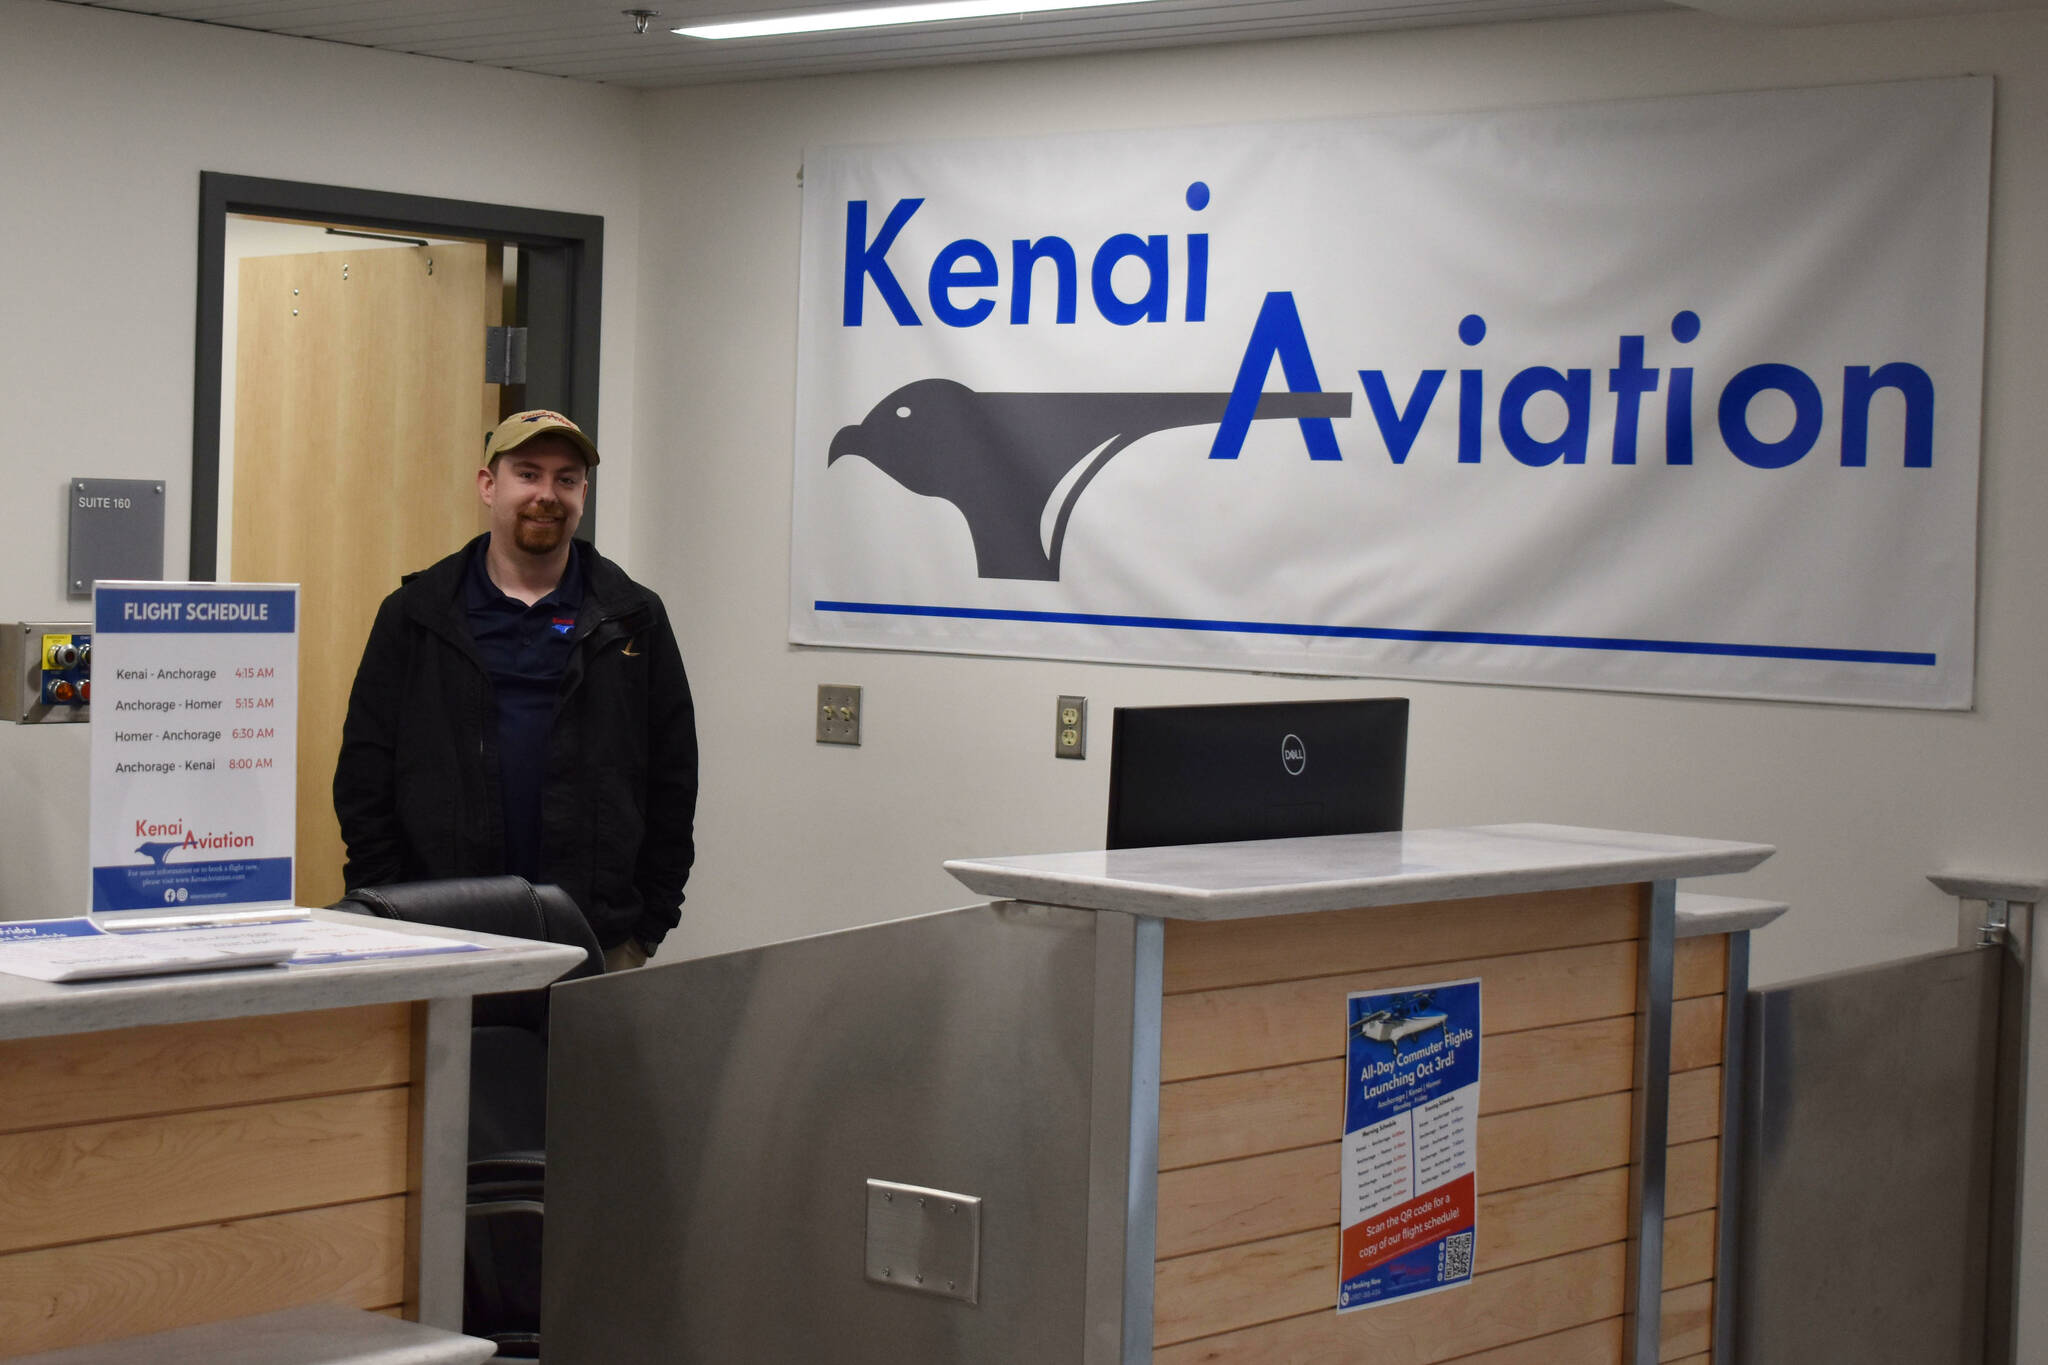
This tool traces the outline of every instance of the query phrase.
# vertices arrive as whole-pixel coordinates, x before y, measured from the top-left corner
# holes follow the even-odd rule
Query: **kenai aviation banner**
[[[805,164],[790,635],[798,643],[1958,708],[1971,704],[1975,543],[1992,87],[1974,78],[1475,114],[826,150]]]

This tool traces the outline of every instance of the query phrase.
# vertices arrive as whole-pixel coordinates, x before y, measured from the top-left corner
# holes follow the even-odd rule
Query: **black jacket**
[[[694,859],[693,824],[698,781],[693,706],[678,646],[659,598],[587,546],[581,548],[585,590],[550,738],[542,814],[542,880],[563,886],[582,909],[605,948],[635,936],[652,947],[678,922],[684,885]],[[351,693],[334,781],[334,801],[348,855],[343,877],[350,888],[433,878],[496,874],[505,870],[503,819],[499,801],[496,711],[490,682],[468,630],[462,592],[471,545],[406,579],[378,610]]]

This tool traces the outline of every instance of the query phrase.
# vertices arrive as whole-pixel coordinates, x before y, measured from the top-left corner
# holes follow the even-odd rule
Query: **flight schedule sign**
[[[1476,1159],[1480,1050],[1480,982],[1472,979],[1390,991],[1352,993],[1348,998],[1345,1127],[1342,1148],[1339,1312],[1350,1311],[1448,1289],[1471,1280],[1477,1232]]]
[[[292,903],[296,810],[298,588],[292,585],[99,583],[94,594],[90,908],[94,912],[223,910]]]

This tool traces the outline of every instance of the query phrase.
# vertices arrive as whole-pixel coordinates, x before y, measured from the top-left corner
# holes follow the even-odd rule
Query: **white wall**
[[[1942,866],[2048,868],[2048,546],[2034,528],[2048,508],[2048,465],[2036,453],[2048,406],[2035,372],[2048,325],[2048,246],[2038,229],[2048,197],[2048,15],[1964,18],[1782,31],[1675,13],[767,83],[662,93],[647,100],[641,365],[652,376],[639,409],[649,494],[638,506],[645,569],[679,618],[705,724],[701,856],[679,946],[698,952],[971,900],[937,865],[943,857],[1090,846],[1102,837],[1108,710],[1118,704],[1388,691],[1412,695],[1410,824],[1537,819],[1768,841],[1782,850],[1760,870],[1715,889],[1789,899],[1796,912],[1757,942],[1758,975],[1771,979],[1888,958],[1951,940],[1953,909],[1922,878]],[[1998,76],[1984,456],[1978,708],[1966,715],[1474,686],[1338,682],[1175,670],[793,648],[785,643],[799,184],[806,146],[1494,107],[1968,73]],[[865,747],[817,747],[809,734],[812,689],[823,680],[865,686]],[[1091,698],[1096,756],[1079,764],[1050,757],[1052,701],[1062,691]]]
[[[2039,379],[2048,307],[2048,17],[2037,14],[1777,30],[1676,13],[792,81],[664,93],[647,100],[640,365],[649,376],[638,415],[647,471],[639,565],[670,600],[694,674],[704,747],[699,866],[673,951],[704,952],[971,901],[938,867],[943,857],[1100,846],[1108,715],[1114,705],[1395,691],[1413,697],[1408,817],[1414,826],[1533,819],[1773,842],[1782,851],[1756,872],[1705,888],[1788,899],[1793,913],[1755,942],[1756,977],[1777,980],[1951,945],[1955,910],[1923,878],[1941,867],[2048,871],[2048,459],[2048,388]],[[1473,686],[1361,683],[941,656],[794,649],[785,643],[799,171],[806,146],[1468,109],[1979,72],[1997,76],[1983,478],[1977,708],[1965,715]],[[814,685],[828,680],[865,686],[864,747],[816,747],[809,722]],[[2048,1198],[2029,1217],[2027,1359],[2048,1359]],[[1091,698],[1094,756],[1079,764],[1050,757],[1051,712],[1059,692]],[[2048,1189],[2048,1079],[2037,1066],[2030,1186]],[[2035,1053],[2048,1059],[2047,1008]]]
[[[599,529],[604,549],[631,557],[630,507],[638,475],[632,453],[639,175],[632,94],[572,82],[33,0],[0,0],[0,301],[0,462],[8,535],[0,547],[0,620],[83,619],[88,605],[63,596],[66,477],[158,478],[167,481],[166,569],[175,578],[187,571],[200,171],[207,170],[603,215],[606,243],[601,413],[609,516]],[[83,911],[86,894],[85,726],[0,727],[0,919]]]

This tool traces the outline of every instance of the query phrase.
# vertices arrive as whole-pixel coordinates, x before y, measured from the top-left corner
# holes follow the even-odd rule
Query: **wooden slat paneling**
[[[1725,992],[1727,971],[1727,939],[1724,934],[1677,940],[1674,954],[1674,1001]]]
[[[1628,1092],[1481,1118],[1478,1125],[1478,1188],[1482,1192],[1538,1183],[1628,1164],[1632,1100]]]
[[[1662,1288],[1670,1290],[1713,1280],[1715,1268],[1716,1213],[1712,1209],[1680,1217],[1669,1218],[1665,1221]]]
[[[1666,1217],[1675,1217],[1719,1206],[1718,1190],[1720,1149],[1718,1140],[1711,1138],[1668,1147],[1666,1185]]]
[[[1156,1267],[1154,1343],[1163,1346],[1254,1324],[1335,1307],[1339,1234],[1335,1224],[1314,1230],[1160,1262]]]
[[[1160,1165],[1163,1170],[1331,1140],[1341,1130],[1342,1063],[1335,1059],[1166,1083],[1160,1095]],[[1629,1089],[1633,1078],[1633,1018],[1622,1017],[1486,1037],[1482,1051],[1481,1113],[1488,1114]]]
[[[1335,1306],[1338,1271],[1339,1230],[1333,1201],[1322,1227],[1160,1261],[1155,1286],[1155,1340],[1164,1345]],[[1627,1240],[1628,1230],[1628,1170],[1619,1168],[1582,1177],[1483,1196],[1479,1202],[1476,1276]],[[1714,1213],[1707,1211],[1668,1221],[1663,1234],[1664,1289],[1674,1289],[1710,1280],[1714,1269]]]
[[[1499,955],[1637,938],[1642,892],[1638,886],[1621,885],[1542,893],[1334,911],[1282,917],[1213,921],[1167,920],[1165,927],[1165,990],[1169,994],[1455,960],[1469,956],[1476,943]]]
[[[1446,1306],[1450,1296],[1434,1295],[1350,1314],[1321,1311],[1160,1348],[1154,1352],[1154,1365],[1359,1365],[1429,1365],[1620,1315],[1624,1290],[1625,1248],[1618,1244],[1477,1276],[1467,1288],[1457,1291],[1454,1308]]]
[[[27,1354],[320,1302],[376,1309],[399,1300],[405,1201],[386,1199],[0,1256],[0,1356]]]
[[[401,1193],[407,1188],[407,1088],[396,1088],[58,1129],[44,1129],[0,1137],[0,1252],[96,1239]]]
[[[1160,1178],[1156,1251],[1160,1261],[1318,1228],[1334,1229],[1339,1217],[1340,1144],[1329,1144],[1168,1173]],[[1617,1168],[1484,1194],[1479,1203],[1478,1272],[1616,1240],[1626,1235],[1627,1169]]]
[[[1162,1085],[1160,1093],[1159,1166],[1164,1170],[1337,1140],[1342,1131],[1343,1065],[1339,1058],[1301,1065],[1238,1073]]]
[[[1669,1361],[1709,1351],[1711,1344],[1713,1285],[1709,1282],[1664,1292],[1661,1301],[1660,1361]]]
[[[1626,1239],[1628,1232],[1628,1168],[1621,1167],[1538,1185],[1520,1187],[1480,1196],[1474,1270],[1479,1274]]]
[[[1672,1050],[1670,1068],[1673,1073],[1720,1065],[1724,1040],[1724,995],[1716,994],[1677,1001],[1674,1005],[1672,1020]]]
[[[1603,1365],[1620,1360],[1627,1214],[1640,887],[1622,887],[1566,911],[1574,924],[1538,926],[1531,900],[1341,912],[1279,920],[1169,926],[1163,1027],[1156,1333],[1158,1364],[1420,1365],[1466,1358],[1473,1365]],[[1484,980],[1486,1035],[1481,1086],[1478,1274],[1467,1289],[1358,1314],[1336,1315],[1343,1035],[1333,1024],[1348,992],[1475,976]],[[1666,1358],[1704,1351],[1711,1318],[1726,941],[1715,938],[1681,942],[1676,957],[1665,1243]],[[1452,909],[1482,908],[1490,927],[1479,933]],[[1480,942],[1488,957],[1445,958]]]
[[[1179,995],[1164,1000],[1162,1019],[1162,1079],[1169,1081],[1314,1060],[1342,1053],[1344,999],[1349,992],[1414,985],[1415,968],[1398,969]],[[1433,979],[1483,978],[1484,1031],[1489,1035],[1632,1014],[1635,1006],[1636,944],[1628,942],[1432,964],[1425,975]]]
[[[127,1030],[0,1042],[0,1133],[406,1084],[409,1073],[409,1006],[401,1004],[208,1021]]]
[[[1634,1019],[1632,1015],[1482,1037],[1481,1113],[1496,1113],[1629,1089],[1633,1083]]]
[[[1329,1225],[1337,1221],[1340,1193],[1341,1143],[1327,1142],[1313,1146],[1162,1173],[1159,1178],[1156,1253],[1159,1260]]]
[[[1621,1365],[1624,1341],[1623,1319],[1614,1318],[1565,1331],[1458,1358],[1446,1365]]]
[[[1720,1091],[1721,1067],[1715,1066],[1676,1074],[1671,1078],[1667,1142],[1673,1146],[1720,1135]]]

